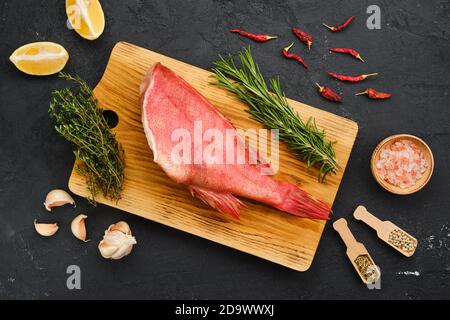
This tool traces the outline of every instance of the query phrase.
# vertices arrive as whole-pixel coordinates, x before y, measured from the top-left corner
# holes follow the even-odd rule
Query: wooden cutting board
[[[121,200],[117,203],[99,197],[99,202],[163,224],[222,244],[274,262],[299,271],[306,271],[311,264],[326,222],[299,218],[258,203],[245,200],[249,207],[242,209],[240,220],[235,220],[226,215],[217,212],[191,196],[185,186],[174,184],[152,160],[153,156],[148,146],[141,123],[141,113],[138,101],[139,97],[139,86],[146,72],[153,63],[160,62],[173,70],[198,90],[214,105],[239,128],[245,129],[262,127],[255,121],[251,120],[245,110],[246,106],[224,90],[210,84],[212,80],[210,72],[185,63],[136,46],[128,43],[120,42],[114,47],[104,75],[94,91],[101,107],[118,113],[119,123],[114,130],[125,151],[126,165],[124,186]],[[332,205],[344,173],[358,130],[357,124],[350,120],[295,101],[289,100],[290,105],[294,107],[304,119],[314,115],[318,126],[326,129],[329,139],[337,141],[335,147],[340,168],[337,174],[329,177],[326,183],[317,183],[317,169],[309,169],[301,162],[290,155],[285,145],[280,143],[280,169],[275,178],[297,184],[313,195]],[[70,176],[69,187],[72,192],[83,197],[88,196],[84,178],[74,170]]]

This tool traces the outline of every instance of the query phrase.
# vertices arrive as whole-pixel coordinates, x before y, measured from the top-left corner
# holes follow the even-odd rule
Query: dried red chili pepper
[[[322,24],[333,32],[337,32],[342,30],[348,27],[348,26],[355,18],[355,16],[353,16],[349,18],[342,24],[337,26],[330,26],[324,23]]]
[[[378,75],[378,73],[364,74],[357,76],[340,75],[335,73],[329,72],[327,72],[330,76],[337,79],[341,81],[354,82],[358,82],[362,81],[368,77]]]
[[[299,55],[289,53],[289,49],[295,44],[293,43],[292,43],[287,47],[286,47],[282,50],[283,56],[289,59],[293,59],[299,62],[307,69],[308,69],[308,66],[304,61]]]
[[[368,88],[368,89],[362,92],[355,94],[356,95],[366,95],[371,99],[389,99],[391,96],[391,94],[382,92],[380,92],[372,88]]]
[[[293,29],[292,27],[292,32],[296,35],[298,39],[302,41],[303,43],[307,44],[309,51],[311,47],[313,39],[311,35],[310,35],[304,31],[296,27],[294,27]]]
[[[337,93],[331,89],[327,87],[323,86],[321,86],[317,83],[315,84],[319,87],[319,91],[322,96],[328,100],[336,102],[340,102],[342,101],[342,97]]]
[[[348,54],[352,56],[357,59],[358,59],[363,62],[366,62],[362,58],[358,52],[353,49],[349,48],[330,48],[330,50],[331,52],[340,53]]]
[[[251,33],[238,29],[231,29],[230,32],[239,34],[253,40],[257,42],[265,42],[278,37],[276,36],[272,36],[264,34],[255,34]]]

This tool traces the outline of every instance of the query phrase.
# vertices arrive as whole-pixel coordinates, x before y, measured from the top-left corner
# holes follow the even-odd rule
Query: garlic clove
[[[99,245],[98,247],[101,254],[105,259],[110,259],[114,253],[118,250],[118,247],[109,245],[105,242],[102,240]]]
[[[37,223],[35,218],[34,223],[34,225],[37,232],[39,234],[43,236],[48,237],[53,235],[58,231],[58,227],[56,223],[50,224]]]
[[[122,221],[120,221],[114,224],[109,227],[109,230],[114,231],[119,231],[125,234],[130,235],[131,235],[131,231],[129,226],[126,222]]]
[[[115,224],[109,226],[109,227],[105,232],[103,239],[99,244],[98,248],[102,256],[107,259],[113,259],[115,260],[120,259],[127,255],[131,253],[133,245],[137,243],[135,238],[131,234],[131,230],[126,222],[121,221]]]
[[[118,250],[111,255],[111,259],[113,259],[115,260],[123,258],[125,256],[129,255],[131,252],[134,244],[136,244],[136,241],[134,237],[130,237],[128,238],[122,242],[122,245],[118,247]]]
[[[62,206],[66,204],[71,204],[75,206],[75,202],[73,198],[65,191],[60,189],[56,189],[51,191],[47,194],[46,199],[44,203],[44,205],[47,211],[51,211],[51,208],[56,207]]]
[[[85,220],[87,216],[83,214],[79,214],[75,219],[74,218],[71,224],[71,230],[74,236],[78,239],[82,241],[87,242],[86,237],[86,229]]]

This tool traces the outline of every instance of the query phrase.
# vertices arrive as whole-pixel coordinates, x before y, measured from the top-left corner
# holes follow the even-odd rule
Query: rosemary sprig
[[[238,98],[247,103],[249,112],[252,118],[263,124],[266,128],[279,129],[280,139],[287,143],[288,147],[293,151],[295,155],[306,162],[308,166],[313,166],[319,168],[318,181],[322,182],[329,173],[335,173],[338,167],[333,146],[334,142],[327,142],[325,131],[318,129],[313,118],[309,118],[306,122],[302,121],[294,110],[290,107],[284,94],[281,90],[279,79],[270,79],[270,90],[251,54],[250,48],[245,48],[238,54],[241,67],[238,67],[230,54],[224,59],[221,55],[219,60],[215,62],[213,70],[217,80],[216,85],[224,88],[237,95]]]
[[[99,107],[90,87],[78,76],[74,77],[66,73],[60,72],[59,77],[76,83],[79,87],[78,93],[74,94],[71,87],[53,91],[49,111],[50,117],[55,120],[55,130],[73,145],[76,158],[82,161],[75,169],[86,177],[88,190],[92,196],[88,199],[95,204],[95,196],[100,192],[106,197],[115,201],[119,201],[124,177],[124,158],[123,151],[115,136],[111,131],[106,120],[103,115],[103,110]]]

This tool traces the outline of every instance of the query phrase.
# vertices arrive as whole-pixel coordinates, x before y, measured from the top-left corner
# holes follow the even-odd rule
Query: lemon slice
[[[26,44],[13,52],[9,59],[19,70],[27,74],[41,76],[54,74],[62,70],[66,64],[69,58],[69,54],[64,47],[58,44],[50,42],[36,42],[34,43]]]
[[[89,40],[95,40],[103,33],[105,26],[105,19],[101,4],[98,0],[66,0],[66,12],[68,17],[68,21],[73,29],[82,37]]]

